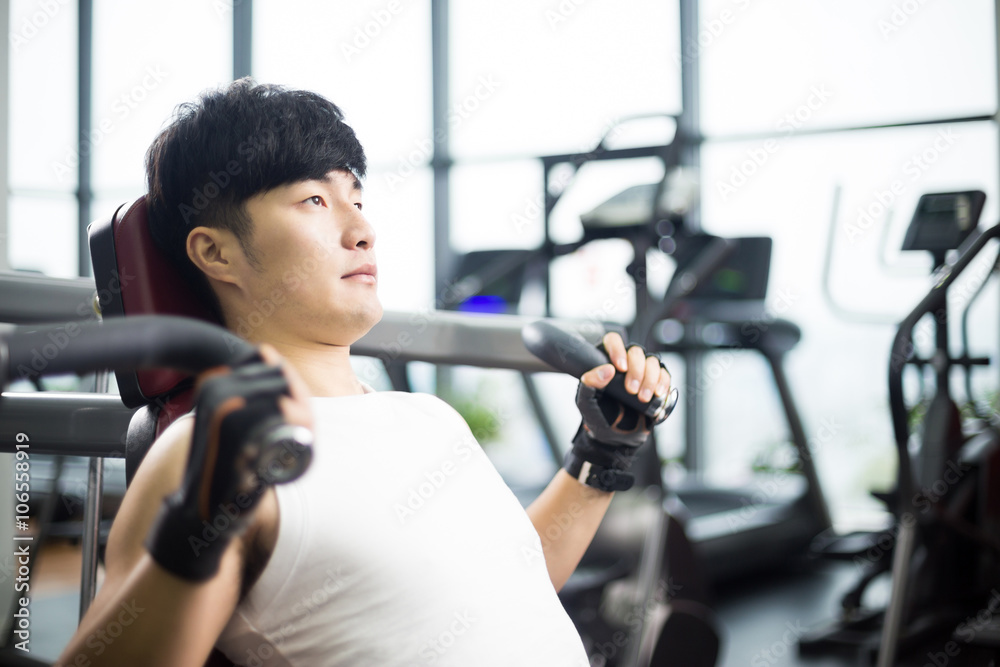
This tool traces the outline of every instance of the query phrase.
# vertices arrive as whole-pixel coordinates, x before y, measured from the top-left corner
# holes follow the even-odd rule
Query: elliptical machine
[[[1000,225],[983,232],[952,265],[941,264],[935,286],[901,323],[893,343],[889,372],[890,405],[899,463],[897,518],[899,528],[892,568],[892,594],[886,610],[878,659],[878,667],[888,667],[896,663],[897,655],[943,632],[946,644],[974,644],[1000,650],[996,635],[988,640],[965,625],[968,618],[989,607],[990,594],[1000,582],[1000,541],[995,530],[1000,526],[1000,498],[990,484],[1000,466],[1000,430],[995,416],[989,423],[978,422],[976,431],[968,432],[949,389],[950,369],[961,365],[968,373],[977,362],[966,354],[956,359],[949,354],[948,315],[948,290],[993,237],[1000,237]],[[934,316],[936,351],[930,362],[934,371],[936,391],[925,416],[919,456],[911,457],[909,422],[903,395],[902,372],[913,357],[915,326],[927,314]],[[917,247],[929,245],[955,231],[942,227],[930,231],[925,241],[908,234],[907,241]],[[998,253],[987,279],[1000,262]],[[944,253],[933,251],[936,264]],[[943,485],[943,494],[935,493]]]
[[[898,327],[889,362],[890,408],[899,463],[896,491],[883,497],[893,512],[893,525],[872,537],[871,544],[889,542],[890,549],[879,549],[881,557],[870,561],[860,581],[843,597],[841,618],[800,638],[800,653],[821,653],[836,647],[852,647],[868,654],[878,650],[877,665],[883,667],[898,664],[899,657],[916,649],[941,652],[949,660],[967,646],[988,647],[993,640],[969,630],[966,620],[987,607],[990,592],[1000,581],[1000,541],[993,535],[1000,524],[1000,499],[988,483],[1000,470],[1000,432],[996,415],[987,416],[977,408],[975,419],[964,421],[950,389],[951,368],[962,367],[971,401],[971,369],[989,364],[988,358],[972,358],[968,352],[968,311],[1000,260],[1000,252],[975,290],[948,291],[993,237],[1000,237],[1000,225],[976,235],[976,224],[986,196],[980,191],[922,195],[903,244],[903,250],[929,251],[934,258],[934,286]],[[919,448],[911,447],[911,416],[904,401],[903,372],[908,366],[919,369],[922,387],[927,371],[932,371],[934,391],[922,419]],[[891,568],[892,596],[885,610],[865,610],[860,605],[864,591],[875,577]],[[957,356],[951,352],[948,305],[955,307],[964,300],[962,351]],[[934,353],[921,359],[914,344],[916,326],[926,316],[932,316]],[[959,250],[959,257],[949,265],[945,260],[950,250]],[[846,540],[862,544],[861,554],[866,548],[857,535]]]

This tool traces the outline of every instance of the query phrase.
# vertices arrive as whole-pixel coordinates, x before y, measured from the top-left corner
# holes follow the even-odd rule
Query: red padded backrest
[[[114,317],[157,314],[184,316],[219,324],[211,309],[189,285],[183,276],[156,247],[149,232],[145,194],[129,206],[122,205],[110,218],[93,223],[90,228],[91,254],[100,305],[103,317]],[[156,369],[116,375],[123,402],[130,407],[149,404],[149,408],[138,411],[134,417],[126,447],[126,477],[129,484],[154,438],[176,419],[191,410],[194,393],[187,376],[177,371]],[[216,650],[205,665],[233,665]],[[131,438],[134,425],[138,433],[143,431],[143,421],[149,427],[141,437]]]
[[[157,314],[183,316],[218,323],[211,309],[189,285],[181,273],[155,246],[149,231],[145,194],[129,206],[121,206],[109,220],[96,222],[90,228],[90,243],[102,314],[107,317]],[[155,369],[120,375],[118,381],[123,402],[131,407],[150,402],[172,391],[189,378],[178,371]]]

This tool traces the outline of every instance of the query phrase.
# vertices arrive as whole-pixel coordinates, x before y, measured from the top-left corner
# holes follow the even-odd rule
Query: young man
[[[153,445],[129,488],[108,540],[104,584],[58,665],[202,665],[215,646],[236,664],[293,666],[334,665],[588,665],[583,646],[555,594],[576,567],[599,524],[635,449],[647,438],[651,423],[599,396],[616,369],[626,374],[626,388],[644,401],[667,394],[670,378],[657,359],[609,334],[604,341],[610,362],[583,376],[578,401],[588,417],[574,441],[574,455],[525,514],[455,411],[434,396],[371,391],[356,378],[349,363],[350,346],[380,320],[374,231],[361,212],[365,154],[336,106],[318,95],[240,80],[179,109],[178,118],[154,141],[147,156],[150,228],[158,245],[202,288],[224,324],[240,330],[272,365],[282,363],[292,394],[281,401],[285,419],[314,429],[313,463],[300,480],[269,488],[260,496],[245,531],[221,541],[216,564],[193,575],[186,565],[200,558],[183,544],[165,547],[170,506],[162,501],[203,469],[205,462],[190,454],[195,417],[181,418]],[[432,477],[440,482],[419,510],[399,512],[410,492]],[[104,629],[129,621],[112,641]]]

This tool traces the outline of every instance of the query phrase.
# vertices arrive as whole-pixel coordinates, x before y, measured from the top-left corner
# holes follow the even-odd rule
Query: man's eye
[[[360,202],[355,202],[354,204],[357,208],[359,211],[363,209],[363,204]]]
[[[312,204],[319,205],[323,205],[324,201],[321,196],[313,196],[305,200]]]

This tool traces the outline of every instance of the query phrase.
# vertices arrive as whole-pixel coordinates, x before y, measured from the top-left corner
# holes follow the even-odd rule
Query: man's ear
[[[239,270],[246,261],[240,243],[233,233],[225,229],[200,226],[191,230],[187,237],[186,249],[189,259],[209,278],[224,283],[239,285]]]

